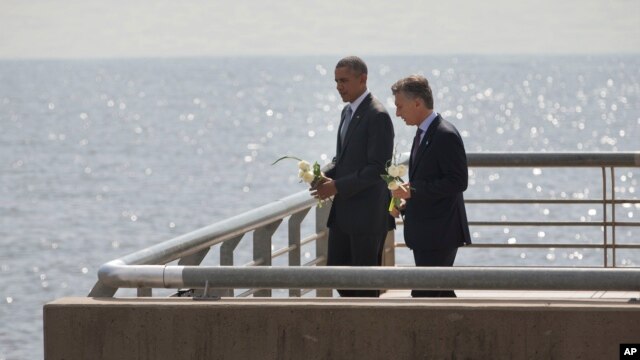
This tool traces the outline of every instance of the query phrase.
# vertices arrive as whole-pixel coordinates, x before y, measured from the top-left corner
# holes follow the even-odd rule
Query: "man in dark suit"
[[[395,224],[387,209],[390,199],[390,195],[386,185],[380,175],[384,173],[386,162],[392,157],[394,136],[393,126],[389,115],[380,101],[373,97],[367,88],[367,66],[360,58],[353,56],[341,59],[336,65],[335,76],[336,86],[342,100],[349,103],[342,111],[340,126],[338,130],[336,155],[332,162],[332,167],[325,172],[325,179],[312,191],[312,195],[320,199],[334,197],[328,221],[329,233],[327,266],[376,266],[381,264],[381,254],[387,232]],[[341,296],[371,297],[379,297],[379,290],[337,290]]]
[[[458,247],[471,243],[463,195],[463,191],[467,190],[468,174],[466,155],[462,139],[455,127],[433,110],[433,95],[427,79],[421,76],[415,75],[397,81],[391,88],[395,97],[396,115],[404,120],[406,125],[418,127],[412,146],[409,167],[409,183],[393,192],[393,196],[404,200],[404,235],[406,244],[413,252],[416,266],[453,266]],[[434,290],[412,290],[412,297],[456,297],[453,290],[440,291]]]

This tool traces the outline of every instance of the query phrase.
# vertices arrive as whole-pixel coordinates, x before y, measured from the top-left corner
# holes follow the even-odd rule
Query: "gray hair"
[[[368,72],[367,66],[364,61],[360,58],[356,56],[349,56],[342,59],[336,64],[336,68],[342,67],[346,67],[356,73],[356,75],[367,74]]]
[[[393,95],[401,92],[411,99],[419,98],[423,100],[425,105],[429,109],[433,109],[433,103],[434,103],[432,91],[427,79],[420,75],[411,75],[411,76],[401,79],[394,83],[391,88]]]

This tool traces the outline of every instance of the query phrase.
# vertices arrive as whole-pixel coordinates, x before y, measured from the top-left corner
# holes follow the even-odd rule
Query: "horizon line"
[[[274,54],[270,53],[260,54],[234,54],[188,55],[148,55],[108,56],[71,57],[57,56],[29,57],[6,57],[0,56],[0,61],[41,61],[45,60],[60,61],[110,60],[158,60],[162,59],[171,60],[194,59],[212,59],[235,58],[288,58],[329,57],[343,58],[354,54],[337,54],[333,53],[313,54]],[[490,53],[478,52],[458,53],[454,52],[450,53],[413,53],[395,54],[367,53],[356,55],[363,58],[375,58],[388,57],[395,58],[416,56],[414,57],[467,57],[471,56],[476,57],[531,57],[535,58],[548,57],[558,57],[581,56],[589,57],[610,56],[636,56],[640,55],[640,51],[621,51],[619,52],[605,52],[591,53],[587,52],[547,53]]]

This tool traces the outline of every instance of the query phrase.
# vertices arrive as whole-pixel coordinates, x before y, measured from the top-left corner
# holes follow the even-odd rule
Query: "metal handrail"
[[[486,267],[432,267],[428,268],[362,267],[250,267],[188,266],[176,266],[145,265],[132,267],[139,272],[130,271],[124,266],[112,269],[111,275],[102,277],[106,284],[114,286],[136,287],[141,285],[170,288],[204,288],[207,283],[209,288],[277,288],[284,289],[305,288],[328,289],[338,288],[361,289],[449,289],[508,290],[595,290],[618,291],[640,291],[640,268],[613,269],[595,268]]]
[[[316,204],[315,199],[309,197],[308,191],[302,191],[282,199],[214,224],[202,228],[178,237],[133,253],[107,263],[101,266],[98,272],[99,279],[105,273],[109,273],[114,265],[131,265],[164,264],[203,251],[208,251],[211,247],[265,226],[280,221],[287,216],[307,210]],[[88,296],[113,296],[117,288],[107,287],[103,282],[98,281]]]
[[[533,154],[525,152],[512,152],[506,156],[502,153],[468,153],[469,166],[478,167],[580,167],[601,168],[602,176],[602,188],[603,198],[598,200],[534,199],[469,199],[464,202],[471,204],[475,203],[496,204],[500,203],[509,204],[517,203],[530,204],[538,203],[543,204],[560,203],[583,204],[601,204],[603,208],[603,221],[588,222],[510,221],[471,221],[469,225],[482,226],[537,226],[541,225],[552,226],[603,226],[603,261],[604,267],[609,267],[609,252],[605,249],[612,249],[612,266],[616,267],[616,248],[640,248],[640,244],[620,246],[616,245],[616,226],[640,226],[639,222],[616,222],[615,205],[623,203],[640,203],[637,199],[615,199],[615,167],[640,167],[640,152],[600,153],[578,153],[574,152],[556,153],[541,153]],[[611,199],[607,199],[607,183],[606,168],[610,168],[611,190]],[[612,206],[612,220],[608,221],[607,204]],[[538,245],[528,244],[515,245],[512,247],[535,247]],[[608,242],[608,228],[612,228],[611,243]],[[555,245],[546,243],[541,245],[551,247]],[[578,248],[586,248],[590,246],[574,246]]]
[[[101,266],[98,272],[99,280],[88,296],[113,296],[119,287],[138,287],[140,294],[151,294],[146,288],[165,287],[164,276],[180,269],[185,270],[199,264],[213,246],[221,244],[221,265],[232,265],[233,249],[246,233],[254,231],[254,264],[260,264],[261,269],[269,268],[273,255],[270,248],[272,234],[284,219],[289,217],[289,246],[276,251],[276,256],[289,252],[289,265],[300,266],[299,252],[302,245],[315,240],[316,244],[316,259],[309,261],[311,265],[322,264],[326,258],[326,227],[327,207],[316,210],[316,234],[300,241],[300,223],[316,202],[307,191],[302,191],[285,198],[247,212],[109,262]],[[468,153],[469,167],[601,167],[603,175],[603,200],[490,199],[485,203],[515,203],[543,203],[559,201],[570,203],[602,203],[604,210],[604,220],[593,224],[604,227],[604,242],[597,247],[613,250],[615,264],[615,248],[638,248],[639,244],[615,245],[615,226],[639,226],[640,222],[615,222],[615,216],[610,222],[606,216],[607,206],[625,203],[639,203],[634,199],[614,199],[614,167],[640,167],[640,152],[623,152],[619,153]],[[555,223],[565,225],[572,222],[503,222],[471,222],[472,225],[535,225]],[[612,198],[607,200],[606,167],[610,167],[612,182]],[[612,243],[607,242],[607,227],[612,227]],[[179,259],[179,266],[169,266],[161,265]],[[576,244],[575,248],[590,247],[594,244]],[[608,251],[604,251],[604,266],[607,267]],[[471,199],[467,203],[481,203],[482,199]],[[528,244],[508,244],[512,247],[524,247]],[[152,277],[159,275],[158,268],[162,268],[162,277],[158,279]],[[545,247],[563,246],[546,243]],[[496,247],[506,247],[501,244],[490,244]],[[530,244],[530,248],[544,244]],[[481,244],[472,246],[483,247],[488,244]],[[307,283],[303,288],[313,287]],[[262,296],[270,294],[257,292]],[[581,226],[588,225],[580,221]],[[383,288],[395,288],[390,285]]]
[[[471,153],[467,154],[468,165],[474,167],[640,167],[640,151],[638,152],[627,152],[607,153],[585,152],[542,153],[520,152],[511,152],[507,153],[493,152]]]

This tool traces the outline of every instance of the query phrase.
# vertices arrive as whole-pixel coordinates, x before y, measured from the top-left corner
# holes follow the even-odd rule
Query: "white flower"
[[[312,171],[307,171],[303,173],[301,177],[303,181],[307,183],[311,183],[314,180],[315,176]]]
[[[399,175],[399,170],[397,166],[393,165],[392,165],[388,167],[387,171],[388,175],[392,176],[393,177],[398,177]]]
[[[398,176],[400,177],[404,177],[407,173],[408,171],[407,166],[403,165],[399,165],[398,167],[397,165],[398,172]]]
[[[306,172],[312,169],[310,163],[304,160],[303,160],[298,163],[299,170]]]
[[[388,189],[392,191],[397,190],[400,186],[399,182],[395,181],[391,181],[388,185]]]

